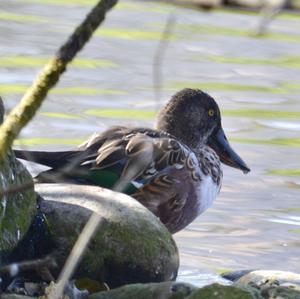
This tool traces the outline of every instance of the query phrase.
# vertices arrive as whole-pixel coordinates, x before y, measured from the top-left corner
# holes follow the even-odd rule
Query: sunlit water
[[[154,3],[124,1],[109,14],[104,25],[80,54],[76,63],[69,68],[32,123],[22,133],[17,144],[30,148],[55,150],[69,148],[78,144],[94,132],[103,130],[113,124],[123,124],[153,126],[153,114],[174,92],[184,87],[198,87],[208,92],[217,99],[223,114],[223,125],[233,146],[253,170],[247,176],[234,169],[224,167],[224,180],[221,193],[213,206],[186,229],[175,235],[181,258],[180,279],[200,285],[209,281],[220,279],[216,274],[226,270],[243,269],[274,269],[300,271],[300,46],[300,16],[283,14],[270,24],[267,37],[255,38],[253,32],[259,21],[258,15],[220,11],[202,12]],[[0,8],[0,93],[4,98],[6,107],[10,109],[15,105],[38,71],[88,11],[93,1],[17,0],[1,0]],[[177,22],[164,48],[165,56],[160,66],[162,73],[161,101],[156,103],[153,85],[153,58],[166,22],[171,12]]]

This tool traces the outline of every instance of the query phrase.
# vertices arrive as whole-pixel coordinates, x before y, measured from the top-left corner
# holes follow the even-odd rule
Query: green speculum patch
[[[148,119],[152,119],[155,117],[156,113],[153,111],[136,110],[130,109],[91,109],[85,111],[85,114],[100,117],[108,118],[127,119],[134,119],[139,120]]]

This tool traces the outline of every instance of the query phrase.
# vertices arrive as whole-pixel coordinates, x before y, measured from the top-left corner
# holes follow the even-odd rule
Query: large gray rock
[[[9,151],[6,158],[0,166],[0,266],[3,261],[3,251],[8,252],[14,248],[27,231],[31,223],[33,216],[36,212],[36,196],[33,189],[33,184],[32,177],[23,165],[18,161],[16,159],[12,151]],[[0,97],[0,122],[2,122],[4,110],[2,101]]]
[[[171,280],[176,278],[179,262],[177,247],[171,235],[157,217],[132,198],[126,195],[98,187],[62,184],[36,184],[36,190],[44,200],[40,204],[40,209],[45,214],[52,237],[57,248],[55,256],[60,267],[63,265],[71,249],[93,211],[97,213],[101,219],[101,223],[87,249],[77,269],[75,277],[87,277],[106,283],[111,287],[116,287],[127,283],[146,282],[157,282]]]

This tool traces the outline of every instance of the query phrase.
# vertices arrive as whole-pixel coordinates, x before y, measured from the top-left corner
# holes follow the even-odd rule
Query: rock
[[[187,284],[183,283],[169,282],[164,282],[162,283],[134,284],[124,286],[110,291],[106,291],[93,294],[89,296],[89,299],[151,299],[156,299],[160,298],[167,299],[178,299],[189,298],[188,296],[196,289],[194,286]]]
[[[200,289],[185,283],[166,282],[164,283],[140,284],[135,284],[129,285],[109,291],[106,291],[90,295],[88,299],[132,299],[130,298],[139,299],[154,299],[158,298],[169,299],[262,299],[256,290],[246,289],[242,289],[238,287],[226,286],[215,283]]]
[[[251,286],[257,289],[261,294],[263,298],[270,299],[276,298],[295,299],[300,299],[300,274],[290,272],[269,270],[256,270],[258,271],[253,271],[243,276],[238,280],[236,281],[235,285]]]
[[[298,10],[300,9],[300,0],[290,0],[290,8]]]
[[[258,286],[262,285],[266,283],[271,284],[275,283],[277,285],[287,284],[288,283],[298,285],[300,286],[300,274],[285,271],[265,270],[257,270],[246,274],[246,275],[242,276],[238,281],[237,279],[237,283],[245,285],[249,285],[249,284],[253,285]]]
[[[256,271],[252,269],[253,270],[249,270],[245,269],[247,270],[239,270],[231,271],[223,273],[222,273],[221,277],[230,281],[234,282],[236,281],[243,276],[253,271]]]
[[[237,286],[226,286],[215,283],[210,285],[209,285],[202,288],[194,291],[191,295],[186,298],[188,299],[263,299],[255,289],[247,288],[241,288]]]
[[[232,5],[248,8],[260,9],[264,7],[274,8],[281,7],[285,2],[285,0],[263,0],[265,1],[257,0],[227,0],[227,4]]]
[[[187,6],[187,5],[204,9],[209,9],[216,8],[221,6],[223,2],[222,0],[174,0],[170,1],[178,5],[182,5]],[[168,2],[170,2],[169,0]]]
[[[158,282],[171,280],[176,278],[179,262],[177,247],[171,235],[158,218],[135,200],[129,196],[98,187],[62,184],[38,184],[36,189],[43,199],[40,204],[40,211],[44,213],[54,242],[57,248],[55,255],[58,265],[63,266],[73,245],[93,211],[99,214],[101,222],[82,259],[77,269],[74,277],[85,277],[106,283],[112,288],[129,283],[146,282]],[[58,275],[59,270],[53,275]]]
[[[33,189],[33,184],[32,177],[26,169],[15,157],[11,150],[8,153],[6,158],[0,168],[0,247],[0,264],[5,263],[6,253],[14,248],[27,231],[31,223],[32,218],[36,212],[36,196]],[[0,120],[2,123],[4,110],[2,101],[0,97]]]
[[[31,297],[23,295],[11,294],[1,294],[1,297],[0,298],[3,299],[34,299],[37,297]]]

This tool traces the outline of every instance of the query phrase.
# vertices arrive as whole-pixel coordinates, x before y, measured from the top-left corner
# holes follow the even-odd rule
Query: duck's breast
[[[197,209],[198,215],[202,213],[210,207],[218,194],[220,190],[221,184],[219,184],[215,183],[210,175],[203,175],[202,177],[201,175],[201,180],[197,186],[196,185],[195,190],[197,201]]]

